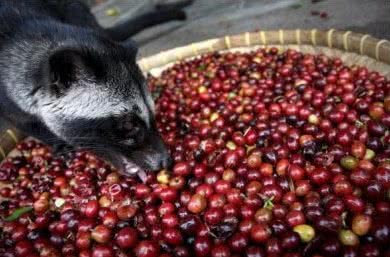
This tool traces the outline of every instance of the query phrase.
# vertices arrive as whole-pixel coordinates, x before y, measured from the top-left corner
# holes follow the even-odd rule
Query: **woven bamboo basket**
[[[138,63],[144,72],[157,76],[165,69],[181,59],[192,58],[208,52],[217,51],[248,51],[263,47],[273,46],[277,47],[282,51],[288,49],[295,49],[305,53],[318,54],[324,54],[330,57],[338,57],[346,64],[350,66],[355,65],[364,66],[373,71],[376,71],[390,79],[390,41],[377,39],[369,35],[358,34],[350,31],[338,31],[333,29],[325,31],[313,29],[313,30],[299,30],[285,30],[267,31],[249,32],[241,34],[203,41],[165,51],[155,55],[141,59]],[[27,137],[15,128],[11,127],[0,135],[0,161],[6,158],[9,153],[14,149],[17,143]]]

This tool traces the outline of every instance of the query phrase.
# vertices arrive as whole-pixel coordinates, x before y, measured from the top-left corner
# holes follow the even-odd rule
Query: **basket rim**
[[[386,39],[379,39],[368,34],[362,34],[349,31],[343,31],[334,29],[324,30],[313,29],[309,30],[296,29],[296,30],[282,30],[263,30],[252,32],[247,32],[204,40],[166,50],[153,55],[142,58],[137,62],[143,72],[147,73],[152,69],[168,65],[182,59],[198,56],[202,54],[214,51],[233,50],[242,47],[248,47],[261,46],[265,47],[274,45],[281,46],[291,45],[321,47],[355,53],[361,56],[369,57],[379,62],[390,65],[390,41]],[[0,132],[0,161],[4,160],[11,151],[15,148],[16,144],[28,136],[22,133],[14,127],[10,126]]]
[[[200,55],[208,52],[226,50],[234,50],[234,48],[254,46],[289,45],[310,45],[314,47],[324,47],[354,53],[360,55],[369,57],[373,59],[390,65],[390,41],[386,39],[379,39],[368,34],[363,34],[350,31],[332,29],[327,30],[311,29],[282,30],[262,30],[254,32],[247,32],[204,40],[162,51],[152,55],[141,58],[138,63],[142,71],[147,72],[152,69],[158,67],[183,59]]]

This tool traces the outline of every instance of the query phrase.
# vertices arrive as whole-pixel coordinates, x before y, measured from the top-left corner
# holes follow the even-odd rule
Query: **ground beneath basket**
[[[210,38],[247,31],[252,31],[260,29],[294,29],[298,28],[307,29],[311,28],[328,29],[332,28],[344,30],[352,30],[356,32],[368,33],[380,38],[390,38],[390,0],[384,0],[304,0],[195,0],[193,5],[186,8],[189,17],[186,22],[173,22],[146,30],[134,37],[141,45],[140,56],[147,56],[163,50]],[[129,1],[117,0],[110,0],[103,4],[95,7],[94,11],[102,25],[110,26],[142,12],[152,9],[154,3],[164,0],[133,0]],[[120,10],[120,15],[112,17],[105,15],[105,10],[113,7]],[[318,13],[323,15],[312,15]]]

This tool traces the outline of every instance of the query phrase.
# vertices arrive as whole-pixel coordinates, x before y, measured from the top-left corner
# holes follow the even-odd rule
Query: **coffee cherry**
[[[299,233],[293,232],[288,232],[283,235],[282,234],[281,243],[282,248],[287,249],[294,249],[299,246],[300,238],[298,234]]]
[[[93,250],[92,253],[92,257],[109,257],[114,255],[114,252],[112,248],[108,246],[102,245],[96,245]]]
[[[210,239],[207,237],[197,237],[194,242],[194,247],[195,255],[199,257],[204,257],[209,256],[209,255],[211,252],[212,243]]]
[[[177,198],[177,191],[172,188],[165,188],[163,189],[162,189],[159,195],[161,200],[167,202],[174,202]]]
[[[169,244],[175,245],[179,245],[182,243],[183,239],[181,234],[179,230],[174,228],[167,228],[163,233],[164,240]]]
[[[388,221],[385,217],[379,217],[381,218],[374,219],[370,229],[371,233],[371,234],[374,238],[374,239],[377,244],[381,244],[385,245],[389,242],[390,238],[390,225]]]
[[[240,252],[241,250],[246,248],[249,242],[248,243],[248,239],[246,235],[242,233],[236,233],[230,238],[229,243],[229,247],[235,252]]]
[[[305,222],[305,218],[304,214],[300,211],[298,211],[294,210],[294,211],[289,212],[286,217],[287,224],[291,227],[294,227],[304,223]]]
[[[17,242],[15,246],[15,252],[17,255],[18,256],[24,257],[25,256],[30,256],[30,254],[34,251],[32,243],[26,240],[22,240],[22,241]]]
[[[251,246],[247,248],[246,247],[245,252],[247,257],[256,257],[265,256],[264,250],[262,248],[255,246]]]
[[[351,151],[352,155],[356,158],[362,159],[364,156],[366,152],[366,146],[362,143],[359,141],[354,141],[351,147]]]
[[[165,170],[161,170],[157,175],[157,181],[161,184],[168,184],[169,182],[170,177],[168,172]]]
[[[194,194],[196,195],[193,195],[188,204],[188,210],[196,214],[200,213],[206,208],[207,204],[205,197],[199,194]]]
[[[118,232],[115,238],[116,238],[116,242],[120,248],[125,249],[134,247],[137,243],[138,239],[138,235],[136,230],[133,228],[129,227],[125,227],[118,231]]]
[[[137,211],[136,207],[135,207],[131,205],[122,205],[117,208],[116,213],[117,217],[121,220],[128,220],[134,217]]]
[[[368,256],[377,257],[381,256],[380,251],[376,245],[374,244],[366,244],[362,246],[361,247],[359,250],[359,256],[364,256],[364,257]]]
[[[138,243],[134,251],[136,256],[139,257],[157,257],[159,254],[160,250],[158,246],[155,242],[147,240],[145,240]]]
[[[351,170],[356,168],[358,164],[357,160],[354,157],[350,156],[345,156],[347,157],[343,157],[340,162],[343,168],[344,167],[346,169]]]
[[[49,207],[49,203],[50,204],[48,199],[46,198],[42,199],[38,199],[38,200],[34,202],[34,208],[35,212],[39,213],[42,212],[46,211]]]
[[[333,238],[327,238],[323,244],[322,242],[321,248],[321,252],[326,256],[338,256],[341,250],[341,245],[339,241],[337,239]]]
[[[89,200],[86,205],[85,209],[84,210],[84,215],[89,218],[93,218],[97,216],[99,207],[99,204],[97,200]]]
[[[251,237],[251,238],[254,242],[261,243],[266,242],[269,238],[271,234],[271,231],[269,227],[263,224],[257,224],[253,226],[250,231]]]
[[[267,223],[271,221],[272,219],[272,211],[266,208],[260,208],[255,214],[255,215],[254,219],[259,223]]]
[[[212,225],[216,225],[221,222],[222,219],[224,214],[222,209],[220,208],[209,208],[204,214],[204,218],[207,224]]]
[[[107,227],[103,225],[98,225],[92,230],[91,234],[91,238],[95,240],[96,242],[101,243],[107,243],[111,238],[111,230]]]
[[[173,173],[178,176],[186,176],[190,174],[190,168],[189,164],[185,162],[180,162],[182,163],[177,163],[173,168]]]
[[[371,218],[370,216],[362,214],[357,214],[359,215],[355,215],[352,220],[352,231],[359,236],[363,236],[363,235],[367,234],[370,229],[372,223]]]
[[[301,224],[294,227],[293,230],[294,232],[298,233],[298,234],[303,242],[307,242],[306,243],[312,240],[315,236],[315,231],[313,227],[309,225],[305,224]]]
[[[341,230],[339,233],[339,238],[343,245],[352,246],[356,246],[358,243],[359,245],[359,239],[357,235],[355,234],[350,230]]]
[[[77,238],[76,240],[76,244],[77,248],[82,249],[88,249],[90,246],[91,245],[90,234],[89,232],[78,232]]]

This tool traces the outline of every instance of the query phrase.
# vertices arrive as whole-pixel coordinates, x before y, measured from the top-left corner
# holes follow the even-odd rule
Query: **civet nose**
[[[151,170],[154,171],[159,171],[163,169],[168,169],[168,170],[172,167],[173,161],[171,157],[166,153],[164,152],[160,157],[156,157],[161,159],[157,160],[156,160],[154,164],[151,164]]]
[[[173,162],[172,158],[168,155],[167,157],[162,159],[161,162],[161,169],[170,169],[173,163]]]

